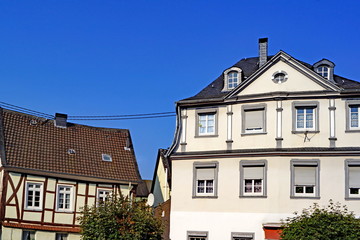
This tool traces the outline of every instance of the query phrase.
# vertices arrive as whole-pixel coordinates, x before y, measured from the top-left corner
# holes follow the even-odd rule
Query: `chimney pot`
[[[260,38],[259,41],[259,68],[267,62],[268,52],[268,38]]]
[[[55,115],[55,126],[61,128],[66,128],[67,126],[67,116],[68,118],[67,114],[57,113]]]

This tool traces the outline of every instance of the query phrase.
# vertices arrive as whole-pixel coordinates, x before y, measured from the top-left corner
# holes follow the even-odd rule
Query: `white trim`
[[[223,76],[224,82],[224,86],[222,90],[222,92],[226,91],[230,91],[234,89],[241,84],[242,74],[242,70],[240,68],[236,67],[232,67],[224,71]],[[233,87],[229,88],[229,74],[232,72],[237,72],[237,85]]]
[[[34,182],[28,181],[30,182],[26,182],[26,186],[25,199],[25,209],[30,210],[42,210],[43,206],[43,183],[41,182]],[[39,192],[40,192],[39,201],[39,205],[38,207],[34,206],[30,206],[28,205],[29,189],[29,185],[31,184],[36,185],[40,185]],[[34,205],[35,199],[35,194],[33,196],[32,205]],[[36,192],[36,189],[32,189],[33,194],[34,193]]]
[[[104,154],[103,152],[102,156],[102,160],[108,162],[112,162],[112,158],[110,154]]]
[[[105,201],[107,196],[111,196],[113,192],[113,190],[108,188],[98,188],[97,191],[96,198],[96,202],[99,203],[100,203],[100,201],[104,202]],[[109,193],[104,195],[104,196],[99,193],[101,191]]]
[[[75,202],[74,189],[75,188],[73,185],[59,184],[58,183],[56,190],[56,211],[61,212],[73,212],[74,210],[74,200]],[[63,207],[61,208],[59,207],[60,201],[59,203],[60,194],[70,194],[69,201],[69,208],[66,208],[66,205],[65,200],[64,198]],[[65,190],[62,190],[62,193],[60,193],[60,187],[66,188],[70,188],[70,190],[69,191]],[[66,195],[63,196],[66,197]]]
[[[227,140],[230,141],[232,140],[232,114],[233,116],[232,109],[232,105],[228,105],[227,108],[227,126],[228,124],[227,129]]]

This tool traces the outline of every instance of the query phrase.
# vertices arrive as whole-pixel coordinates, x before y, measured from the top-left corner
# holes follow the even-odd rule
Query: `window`
[[[347,114],[346,119],[346,131],[356,131],[356,132],[360,131],[360,119],[359,115],[360,111],[360,100],[351,100],[346,102],[346,110]]]
[[[318,73],[325,78],[329,79],[329,67],[324,65],[322,65],[316,68],[316,72]]]
[[[346,190],[345,194],[346,198],[351,198],[360,199],[360,159],[358,160],[346,160],[345,163],[345,174],[346,178],[345,180],[346,186]]]
[[[230,91],[235,88],[240,84],[242,74],[242,70],[240,68],[236,67],[232,67],[226,70],[225,70],[223,74],[224,84],[222,91],[224,92],[226,91]]]
[[[265,160],[241,160],[240,163],[240,196],[243,197],[250,196],[255,197],[262,196],[266,196],[266,181],[267,161]]]
[[[202,136],[217,136],[217,109],[199,109],[195,111],[197,115],[196,120],[196,135],[197,137]]]
[[[195,164],[194,162],[194,171],[193,196],[196,197],[216,197],[217,195],[217,182],[218,164],[217,162],[201,163],[196,162]]]
[[[229,73],[228,74],[228,89],[232,89],[236,87],[238,85],[239,81],[239,76],[238,72],[234,71]]]
[[[253,240],[254,238],[254,233],[244,233],[238,232],[235,232],[231,233],[232,238],[230,239],[235,240]]]
[[[26,187],[26,209],[35,210],[40,210],[42,209],[42,205],[43,185],[42,183],[37,183],[27,182]]]
[[[310,101],[312,102],[293,102],[293,132],[317,132],[319,128],[319,103],[315,101]]]
[[[208,233],[206,232],[199,232],[191,231],[193,232],[189,232],[187,233],[188,237],[187,239],[190,240],[208,240]]]
[[[111,195],[112,191],[108,189],[98,189],[97,196],[98,203],[100,203],[104,202],[109,199],[109,198]]]
[[[68,238],[68,234],[66,233],[56,233],[56,240],[67,240]]]
[[[112,162],[112,158],[111,155],[107,154],[102,154],[102,160],[105,161]]]
[[[57,210],[60,211],[72,211],[73,207],[73,186],[62,185],[58,185],[57,190]]]
[[[291,197],[319,197],[319,160],[291,160]]]
[[[288,77],[287,73],[283,71],[278,71],[274,73],[272,77],[272,81],[275,83],[279,84],[284,82],[287,81]]]
[[[23,230],[22,233],[22,240],[35,240],[35,231],[29,231]]]
[[[248,134],[265,133],[266,131],[266,110],[266,105],[262,104],[258,104],[260,105],[246,105],[242,107],[242,134]]]

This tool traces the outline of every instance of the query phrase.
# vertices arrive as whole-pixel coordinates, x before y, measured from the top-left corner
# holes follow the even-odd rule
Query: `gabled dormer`
[[[239,85],[241,81],[242,77],[242,71],[240,68],[236,67],[232,67],[224,71],[223,76],[224,82],[224,86],[222,90],[222,92],[230,91]]]
[[[334,82],[333,76],[334,74],[334,70],[335,64],[332,62],[326,59],[322,59],[314,64],[313,67],[314,71],[321,75],[323,77],[333,82]]]

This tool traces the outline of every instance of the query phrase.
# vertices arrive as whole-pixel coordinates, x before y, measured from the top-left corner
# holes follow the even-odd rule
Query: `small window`
[[[325,78],[329,79],[329,67],[324,65],[322,65],[316,68],[316,72],[318,73]]]
[[[26,209],[35,210],[41,210],[42,208],[43,183],[37,183],[27,182],[26,187],[27,188],[26,195]]]
[[[187,239],[190,240],[208,240],[208,233],[206,232],[201,232],[191,231],[193,232],[188,232],[188,234],[186,235],[188,235]]]
[[[278,71],[274,73],[272,77],[272,80],[273,82],[278,84],[283,83],[287,81],[288,77],[287,73],[283,71]]]
[[[102,154],[102,159],[103,161],[112,162],[112,158],[111,155],[107,154]]]
[[[308,102],[293,102],[293,132],[317,132],[319,129],[319,103],[316,101],[310,101]]]
[[[110,195],[111,197],[112,191],[108,189],[98,189],[97,196],[97,201],[98,203],[102,203],[109,199]]]
[[[218,164],[216,163],[194,163],[194,188],[193,192],[194,197],[213,197],[217,195],[217,173],[218,169],[217,168]]]
[[[292,180],[291,183],[292,184],[291,188],[291,192],[293,197],[319,197],[319,160],[314,160],[310,161],[292,160],[291,171]]]
[[[239,76],[238,72],[234,71],[229,73],[228,74],[228,89],[232,89],[236,87],[239,83]]]
[[[242,133],[244,134],[265,133],[266,119],[265,109],[265,105],[261,104],[262,105],[255,105],[243,106],[242,113]]]
[[[230,239],[235,240],[254,240],[254,233],[246,233],[238,232],[234,232],[232,233],[231,234],[232,238]]]
[[[249,196],[266,196],[266,191],[265,187],[266,185],[266,160],[258,160],[254,161],[246,160],[242,160],[240,163],[240,196],[244,197]]]
[[[198,137],[217,136],[217,124],[218,126],[217,117],[217,110],[215,109],[200,109],[196,111],[196,131],[195,136]]]
[[[346,186],[346,192],[345,194],[346,198],[351,198],[360,199],[360,160],[346,160],[345,163],[345,171],[346,180],[345,178]]]
[[[22,231],[22,240],[35,240],[35,231],[29,231],[26,230]]]
[[[73,209],[73,186],[62,185],[58,185],[57,188],[57,210],[60,211],[72,211]]]
[[[66,233],[56,233],[56,240],[68,240],[68,234]]]

